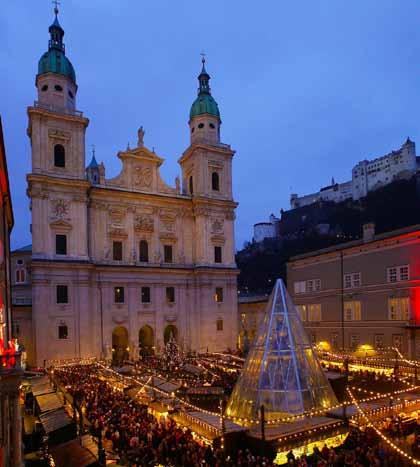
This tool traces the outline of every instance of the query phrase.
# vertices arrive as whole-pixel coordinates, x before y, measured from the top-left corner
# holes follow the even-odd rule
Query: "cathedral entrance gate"
[[[123,326],[118,326],[114,328],[112,335],[112,358],[113,364],[121,365],[124,360],[128,359],[129,353],[128,333],[127,329]]]
[[[151,326],[145,325],[139,330],[139,354],[143,356],[154,355],[154,332]]]
[[[169,341],[171,337],[176,341],[178,341],[178,330],[176,326],[174,325],[167,325],[164,330],[164,344],[166,345],[168,341]]]

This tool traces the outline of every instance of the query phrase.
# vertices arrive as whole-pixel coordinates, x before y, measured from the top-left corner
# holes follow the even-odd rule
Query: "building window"
[[[344,320],[347,321],[360,321],[361,319],[361,302],[359,301],[348,301],[344,302]]]
[[[123,245],[121,241],[113,241],[113,260],[116,261],[122,261],[123,257]]]
[[[150,291],[150,287],[142,287],[141,290],[141,302],[144,303],[150,303],[151,299],[150,298],[151,296]]]
[[[408,321],[410,318],[410,301],[409,297],[400,297],[396,298],[388,298],[388,314],[389,320],[404,321]]]
[[[67,255],[67,236],[63,234],[57,234],[56,237],[56,254],[59,255]]]
[[[147,262],[149,261],[148,248],[148,242],[145,240],[141,240],[140,242],[139,249],[140,255],[139,253],[140,258],[140,262]]]
[[[17,269],[16,272],[16,283],[24,283],[26,279],[25,269]]]
[[[217,331],[223,331],[223,319],[218,319],[216,322],[216,327]]]
[[[124,303],[124,287],[114,287],[114,302],[117,303]]]
[[[220,189],[220,181],[219,174],[216,172],[212,172],[212,177],[211,175],[212,183],[212,190],[215,191],[219,191]]]
[[[58,327],[58,338],[61,339],[68,339],[68,326],[64,324],[60,324]]]
[[[297,308],[301,321],[305,322],[306,320],[307,322],[307,306],[305,305],[298,305]]]
[[[223,288],[219,287],[216,287],[215,292],[215,300],[218,304],[219,303],[223,302]]]
[[[296,281],[294,284],[294,293],[297,294],[305,293],[306,291],[306,281]]]
[[[349,288],[355,288],[360,287],[361,283],[361,275],[358,271],[357,273],[348,273],[344,275],[344,288],[348,289]]]
[[[173,249],[172,245],[164,245],[164,262],[167,263],[172,263],[173,261]]]
[[[317,322],[321,321],[321,304],[310,304],[308,305],[307,306],[307,320],[311,322]]]
[[[68,286],[66,285],[57,285],[56,288],[56,300],[57,304],[67,304],[68,302]]]
[[[175,288],[173,287],[166,287],[166,301],[169,303],[174,303],[175,301]]]
[[[384,334],[375,334],[374,337],[374,345],[375,349],[383,349],[384,347]]]
[[[220,246],[215,246],[214,249],[214,262],[217,263],[222,263],[222,247]]]
[[[189,192],[192,196],[193,194],[193,178],[191,175],[189,178]]]
[[[402,281],[406,281],[410,279],[409,266],[407,265],[401,265],[403,266],[398,266],[387,268],[387,282],[391,283],[396,282]]]
[[[64,168],[65,166],[65,147],[60,144],[56,144],[54,147],[54,165],[55,167]]]
[[[350,347],[352,350],[356,350],[359,345],[360,339],[360,338],[359,334],[353,334],[351,335],[350,336]]]
[[[401,334],[393,334],[392,337],[392,341],[393,347],[394,347],[401,351],[402,350],[403,338]]]
[[[321,280],[319,279],[313,279],[309,280],[303,281],[298,281],[294,283],[294,294],[310,293],[318,291],[322,290],[321,289]]]

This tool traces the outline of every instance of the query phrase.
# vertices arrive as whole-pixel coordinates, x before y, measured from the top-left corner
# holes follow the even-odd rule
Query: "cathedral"
[[[230,146],[221,142],[220,133],[221,120],[218,106],[211,94],[204,58],[198,80],[198,95],[191,107],[189,118],[190,145],[178,159],[181,175],[171,187],[159,175],[164,159],[145,146],[143,128],[139,128],[137,146],[118,152],[122,171],[114,178],[106,178],[105,166],[93,156],[87,166],[85,159],[85,134],[90,121],[77,107],[77,83],[75,70],[66,54],[63,38],[64,31],[59,22],[56,8],[54,22],[49,28],[50,38],[47,51],[40,58],[36,77],[37,99],[28,109],[28,135],[31,141],[32,171],[27,177],[32,219],[32,302],[36,363],[41,366],[52,360],[92,357],[121,360],[161,352],[168,341],[175,340],[184,352],[222,351],[235,348],[237,335],[237,271],[234,254],[234,224],[236,203],[232,194],[232,160],[234,153]]]

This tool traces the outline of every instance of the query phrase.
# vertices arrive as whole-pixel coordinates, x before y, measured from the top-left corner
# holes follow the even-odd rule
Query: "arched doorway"
[[[128,352],[129,347],[128,338],[128,333],[127,329],[123,326],[118,326],[114,328],[112,335],[112,359],[114,364],[121,365],[124,360],[128,359]]]
[[[139,332],[139,354],[143,356],[154,355],[154,333],[152,327],[148,325],[144,325]]]
[[[164,334],[164,344],[166,345],[168,341],[169,341],[171,337],[176,341],[178,340],[178,330],[176,326],[174,325],[168,325],[165,327]]]

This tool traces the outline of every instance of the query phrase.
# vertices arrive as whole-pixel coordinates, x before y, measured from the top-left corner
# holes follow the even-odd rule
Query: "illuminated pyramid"
[[[235,418],[239,423],[246,424],[245,419],[258,420],[260,408],[264,404],[266,420],[276,420],[287,416],[330,407],[337,404],[337,400],[316,356],[301,322],[299,314],[281,279],[277,281],[267,305],[266,312],[254,342],[250,350],[242,372],[234,388],[226,409],[227,416]]]

